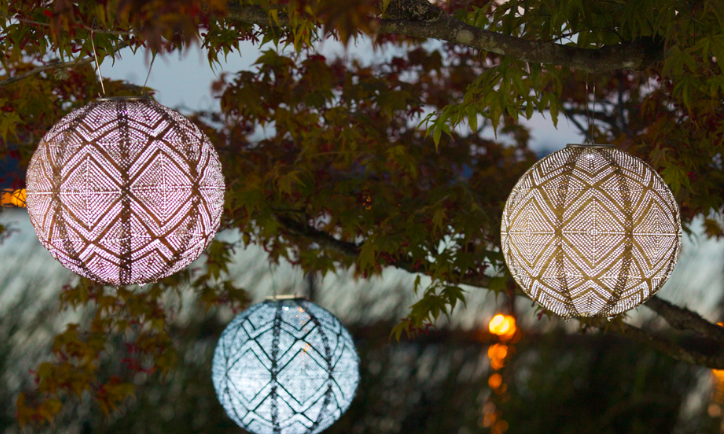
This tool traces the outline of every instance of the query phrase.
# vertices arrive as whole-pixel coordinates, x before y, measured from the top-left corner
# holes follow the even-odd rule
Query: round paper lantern
[[[27,173],[27,206],[31,221],[42,244],[62,265],[78,274],[103,284],[115,286],[153,282],[181,270],[197,258],[211,241],[219,225],[224,199],[224,182],[218,157],[207,136],[184,116],[145,97],[101,98],[63,117],[44,137],[32,158]]]
[[[212,367],[212,380],[219,399],[227,414],[241,427],[253,434],[308,434],[319,433],[334,423],[349,407],[359,382],[359,360],[352,338],[342,324],[330,313],[312,302],[299,298],[274,298],[253,306],[236,317],[223,332],[215,351]]]
[[[675,267],[681,246],[681,226],[678,206],[670,190],[658,174],[642,160],[608,145],[569,145],[535,163],[520,179],[509,196],[503,213],[501,229],[502,250],[508,267],[516,281],[528,295],[548,310],[564,317],[612,316],[633,308],[645,301],[661,288]]]

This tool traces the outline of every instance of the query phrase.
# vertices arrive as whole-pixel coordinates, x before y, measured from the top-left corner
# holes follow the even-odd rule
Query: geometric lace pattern
[[[575,317],[612,316],[631,309],[644,302],[662,287],[675,267],[680,252],[682,231],[678,206],[672,193],[659,174],[639,158],[611,147],[597,146],[569,145],[534,164],[515,185],[506,203],[502,218],[501,231],[502,250],[508,267],[518,285],[533,299],[548,310],[566,318]]]
[[[228,415],[241,427],[253,434],[308,434],[319,433],[334,423],[349,407],[359,382],[359,359],[351,335],[330,312],[307,300],[296,299],[269,300],[255,305],[238,315],[223,332],[216,348],[212,365],[212,379],[219,400]]]
[[[182,269],[198,258],[211,241],[219,225],[224,202],[224,181],[218,156],[207,136],[184,116],[147,98],[122,97],[100,99],[72,112],[63,118],[44,136],[32,158],[27,173],[27,209],[39,240],[55,259],[73,272],[103,284],[116,286],[154,282]]]

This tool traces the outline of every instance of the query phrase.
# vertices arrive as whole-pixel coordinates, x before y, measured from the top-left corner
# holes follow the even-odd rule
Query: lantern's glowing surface
[[[179,271],[197,258],[211,241],[219,225],[224,201],[224,181],[218,157],[207,136],[184,116],[147,98],[136,97],[100,98],[62,118],[43,138],[30,163],[27,174],[27,206],[31,221],[42,244],[62,265],[80,275],[107,285],[142,284],[155,281]]]
[[[342,324],[328,311],[303,298],[269,300],[251,307],[237,316],[225,329],[216,348],[212,368],[212,380],[221,403],[228,415],[241,427],[254,434],[308,434],[319,433],[334,423],[350,405],[359,382],[359,360],[352,338]]]
[[[540,160],[523,175],[510,194],[504,210],[501,228],[501,244],[507,265],[516,281],[528,295],[550,311],[565,317],[611,316],[633,308],[644,302],[662,287],[673,270],[678,258],[681,242],[681,226],[678,206],[670,190],[658,174],[642,160],[607,145],[570,145]]]

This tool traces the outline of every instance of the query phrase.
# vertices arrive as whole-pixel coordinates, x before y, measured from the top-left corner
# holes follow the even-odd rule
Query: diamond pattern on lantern
[[[30,163],[27,174],[28,210],[39,239],[53,256],[72,271],[103,284],[114,285],[142,284],[155,281],[179,271],[198,258],[212,239],[219,225],[224,201],[224,181],[218,156],[204,133],[183,116],[149,99],[148,98],[104,98],[72,112],[61,120],[44,136]]]
[[[658,174],[640,159],[610,147],[573,145],[552,154],[539,161],[524,174],[511,192],[505,207],[501,229],[501,243],[506,262],[514,278],[527,294],[547,309],[564,317],[579,316],[611,316],[628,310],[645,301],[663,286],[673,269],[678,258],[681,240],[681,226],[678,207],[671,192]]]
[[[359,359],[349,333],[332,314],[307,300],[296,299],[269,300],[251,307],[237,316],[224,331],[215,351],[212,367],[212,378],[219,400],[229,416],[244,429],[254,434],[313,434],[323,431],[338,419],[351,403],[359,381]]]

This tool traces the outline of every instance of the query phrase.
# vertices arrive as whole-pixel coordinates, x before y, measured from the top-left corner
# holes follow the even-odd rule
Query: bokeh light
[[[514,317],[509,315],[497,314],[490,320],[489,325],[489,331],[493,334],[499,336],[504,339],[508,339],[514,335],[517,329]]]
[[[491,360],[491,367],[495,370],[500,369],[506,365],[504,361],[508,354],[508,348],[506,345],[497,343],[489,347],[488,351],[488,355]]]
[[[495,389],[501,386],[502,382],[502,376],[498,373],[494,373],[496,374],[491,375],[488,381],[489,386],[494,389]]]

